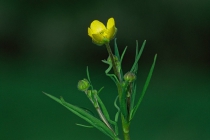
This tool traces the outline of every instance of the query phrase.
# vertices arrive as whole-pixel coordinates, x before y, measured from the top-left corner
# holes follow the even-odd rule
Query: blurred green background
[[[1,0],[0,5],[0,117],[0,140],[73,140],[96,139],[107,140],[109,138],[97,130],[76,126],[75,123],[88,124],[57,103],[45,96],[42,91],[46,92],[58,97],[63,96],[65,100],[73,104],[94,110],[91,104],[83,93],[77,90],[77,82],[86,77],[86,67],[88,65],[93,85],[97,90],[104,85],[104,89],[101,95],[113,119],[116,110],[112,105],[116,95],[116,88],[111,80],[105,76],[104,71],[108,66],[100,61],[108,57],[105,47],[99,47],[91,43],[91,39],[87,34],[87,28],[93,20],[97,19],[106,23],[109,17],[114,17],[118,29],[117,40],[120,52],[128,45],[123,65],[124,71],[128,71],[134,61],[135,47],[135,41],[139,40],[140,45],[146,38],[147,44],[139,63],[140,67],[138,76],[139,84],[138,91],[140,92],[153,60],[154,54],[158,54],[156,66],[148,91],[131,125],[131,140],[205,140],[210,139],[210,0],[187,0],[183,1],[165,0],[118,1],[100,1],[92,0],[88,1],[40,0],[9,0],[5,1]],[[113,46],[113,40],[110,45]]]

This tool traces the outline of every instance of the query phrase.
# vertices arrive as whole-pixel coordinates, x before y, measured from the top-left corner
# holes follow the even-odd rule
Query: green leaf
[[[138,53],[138,40],[136,40],[136,52],[135,59],[137,59]]]
[[[121,56],[120,61],[120,67],[121,67],[120,71],[121,77],[123,77],[122,64],[123,59],[126,51],[127,50],[127,46],[126,46]]]
[[[118,61],[120,59],[119,50],[118,51],[117,41],[116,43],[117,38],[114,39],[115,45],[114,43],[115,52],[115,56],[119,57],[118,58]]]
[[[96,93],[95,96],[96,97],[99,104],[102,109],[102,111],[107,120],[110,120],[109,114],[104,104],[100,98]]]
[[[146,43],[146,39],[143,43],[141,48],[136,58],[135,57],[135,61],[130,71],[131,72],[135,72],[136,67],[138,64],[138,62],[140,58],[143,51],[144,47]],[[137,47],[138,45],[138,40],[137,42]]]
[[[103,87],[102,87],[98,90],[98,94],[105,88]]]
[[[136,83],[133,83],[132,90],[131,99],[130,110],[133,110],[133,107],[135,102],[136,90]],[[131,118],[130,116],[129,118]],[[130,114],[131,116],[131,113]]]
[[[110,66],[106,69],[108,70],[105,70],[106,75],[110,77],[115,83],[115,84],[119,83],[118,78],[113,74],[109,74],[109,72],[112,68],[112,63],[107,62],[109,61],[103,60],[101,61],[109,65]]]
[[[131,116],[130,120],[133,119],[134,116],[139,106],[142,101],[147,89],[152,76],[156,61],[157,55],[157,53],[154,58],[154,59],[153,63],[151,67],[148,75],[145,83],[140,97],[137,104],[131,112]]]
[[[138,59],[138,41],[136,39],[136,51],[135,60]],[[138,71],[138,63],[136,63],[136,65],[133,71],[136,75]]]
[[[111,120],[108,112],[104,104],[100,98],[96,93],[95,96],[96,97],[99,104],[102,109],[102,111],[105,117],[108,121],[110,123],[114,125],[115,127],[116,128],[117,127],[117,123],[116,122]],[[117,134],[119,132],[115,132],[117,136]],[[117,130],[118,130],[119,129],[117,129]],[[115,129],[115,130],[116,130],[116,129]]]
[[[119,116],[120,112],[120,109],[117,104],[117,98],[118,100],[119,96],[117,96],[114,102],[114,105],[118,111],[116,112],[115,117],[115,121],[117,124]],[[115,132],[117,136],[118,134],[118,127],[119,126],[115,125]]]
[[[127,49],[127,46],[126,46],[122,54],[120,60],[120,62],[121,64],[124,57],[125,53]]]
[[[80,124],[76,123],[76,125],[83,127],[89,128],[93,128],[95,126],[91,126]]]
[[[91,85],[91,82],[89,74],[88,65],[86,71],[87,72],[87,76],[88,80],[90,83]]]
[[[65,107],[73,113],[86,121],[108,136],[113,139],[117,138],[116,137],[114,134],[102,121],[91,115],[82,109],[78,107],[73,105],[66,102],[65,102],[63,98],[60,99],[49,94],[42,92],[46,95],[52,99],[59,103]]]

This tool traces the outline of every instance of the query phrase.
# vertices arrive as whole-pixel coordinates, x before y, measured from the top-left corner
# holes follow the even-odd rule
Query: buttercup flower
[[[116,26],[115,28],[115,23],[114,18],[110,18],[107,23],[107,27],[105,27],[105,25],[101,22],[97,20],[95,20],[93,21],[88,29],[88,34],[92,39],[93,43],[95,43],[95,44],[100,46],[107,43],[115,37],[117,30]]]

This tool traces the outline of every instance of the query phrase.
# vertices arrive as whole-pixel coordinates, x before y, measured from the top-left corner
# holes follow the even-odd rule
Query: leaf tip
[[[48,95],[46,92],[42,91],[43,94]]]

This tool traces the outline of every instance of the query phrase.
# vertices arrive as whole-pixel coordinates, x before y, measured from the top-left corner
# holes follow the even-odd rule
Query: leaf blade
[[[80,108],[71,104],[70,104],[66,102],[65,102],[63,98],[60,99],[44,92],[43,93],[52,99],[59,103],[65,107],[73,113],[79,117],[83,119],[89,123],[102,132],[108,136],[113,139],[116,137],[113,132],[109,129],[107,127],[102,121],[89,114]]]
[[[132,113],[131,116],[130,120],[133,119],[134,116],[141,102],[142,101],[147,89],[152,76],[154,69],[156,61],[157,55],[157,53],[154,58],[154,59],[153,63],[151,67],[148,75],[145,83],[140,97],[138,101],[138,102],[134,108],[131,112]]]

